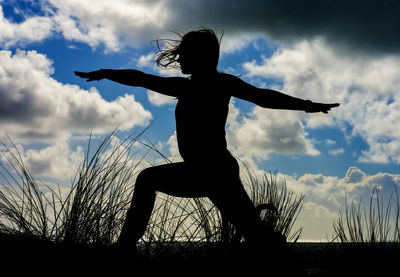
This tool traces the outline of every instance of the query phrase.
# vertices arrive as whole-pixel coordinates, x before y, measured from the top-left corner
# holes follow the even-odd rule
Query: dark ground
[[[368,247],[361,245],[334,243],[297,243],[294,247],[295,254],[299,262],[303,267],[308,276],[396,276],[400,276],[400,248],[398,244],[392,244],[377,248],[375,247]]]
[[[243,246],[231,248],[201,245],[186,247],[180,244],[166,246],[162,245],[152,251],[143,247],[135,254],[134,252],[104,246],[58,245],[41,240],[23,237],[0,235],[0,267],[2,271],[25,273],[39,272],[46,276],[65,274],[96,276],[100,274],[115,276],[121,275],[128,276],[143,276],[143,270],[150,276],[170,274],[177,276],[204,275],[240,275],[245,272],[247,277],[255,274],[265,276],[358,276],[400,276],[400,246],[396,244],[389,244],[379,248],[362,245],[346,245],[338,243],[296,243],[290,247],[291,251],[283,253],[271,252],[267,249],[261,253],[256,253]]]

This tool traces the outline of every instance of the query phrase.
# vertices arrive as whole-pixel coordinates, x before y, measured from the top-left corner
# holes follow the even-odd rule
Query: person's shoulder
[[[237,79],[239,78],[231,74],[223,72],[218,72],[218,74],[219,78],[226,79]]]
[[[235,96],[237,95],[237,91],[241,89],[245,83],[237,76],[228,73],[220,72],[218,74],[218,81],[219,85],[223,88],[221,91],[230,96]]]
[[[224,82],[227,82],[231,84],[234,84],[242,81],[239,77],[228,73],[220,72],[218,74],[220,80]]]

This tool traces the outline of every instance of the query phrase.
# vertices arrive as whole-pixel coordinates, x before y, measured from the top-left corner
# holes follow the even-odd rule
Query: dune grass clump
[[[333,240],[340,242],[340,255],[336,255],[336,263],[340,264],[350,275],[369,276],[398,276],[394,272],[398,272],[398,268],[397,264],[400,253],[400,230],[399,226],[400,212],[400,207],[399,196],[396,189],[386,198],[382,196],[379,187],[374,187],[368,201],[364,201],[360,198],[358,202],[352,201],[350,205],[345,200],[345,211],[340,213],[333,225],[335,236]]]
[[[301,210],[305,195],[297,195],[288,190],[285,180],[284,179],[280,185],[278,182],[278,175],[270,173],[268,175],[264,172],[263,176],[258,178],[254,177],[254,175],[247,171],[248,181],[248,186],[250,189],[250,196],[260,213],[260,216],[265,225],[271,227],[274,231],[278,232],[286,237],[288,241],[297,242],[302,233],[302,228],[293,231],[293,226]]]
[[[121,142],[115,138],[116,132],[112,132],[101,140],[95,148],[90,138],[83,160],[78,169],[69,189],[41,181],[35,178],[24,163],[17,146],[8,147],[5,143],[3,147],[7,150],[6,162],[1,163],[1,175],[3,181],[0,188],[0,234],[27,236],[56,244],[73,245],[94,245],[109,246],[116,242],[129,207],[135,178],[140,169],[145,167],[146,157],[150,151],[154,151],[169,162],[152,144],[141,143],[139,139],[142,133],[129,137]],[[219,244],[226,245],[242,242],[242,237],[232,225],[226,221],[213,204],[206,198],[178,198],[159,193],[147,230],[141,241],[141,245],[149,252],[167,251],[171,253],[177,242],[190,247]],[[276,174],[257,179],[248,171],[248,178],[246,186],[250,188],[250,196],[259,210],[263,222],[292,241],[296,241],[300,237],[301,228],[292,234],[291,230],[300,210],[304,196],[298,197],[288,191],[285,183],[278,185]],[[138,142],[148,150],[139,156],[138,148],[134,148]]]
[[[91,138],[90,138],[85,156],[74,177],[69,191],[65,193],[63,187],[37,180],[24,163],[21,155],[14,144],[12,149],[3,144],[7,151],[7,159],[6,164],[1,163],[4,184],[0,191],[0,206],[1,232],[30,236],[53,242],[73,244],[99,244],[108,245],[116,239],[123,221],[125,212],[130,202],[133,178],[137,168],[140,164],[140,160],[136,161],[133,158],[135,154],[132,147],[140,135],[135,137],[131,136],[122,142],[115,142],[114,137],[116,132],[112,132],[99,142],[94,152]]]
[[[386,202],[382,196],[381,197],[379,188],[375,187],[372,191],[369,201],[366,205],[362,206],[362,199],[357,203],[353,201],[349,206],[346,200],[344,213],[340,213],[338,218],[334,224],[335,238],[343,243],[355,246],[366,246],[376,248],[400,243],[400,204],[399,197],[396,187]]]

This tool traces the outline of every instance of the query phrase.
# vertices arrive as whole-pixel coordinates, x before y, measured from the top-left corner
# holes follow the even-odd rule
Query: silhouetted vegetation
[[[397,261],[400,256],[400,230],[399,226],[400,212],[400,208],[399,195],[395,186],[393,191],[386,199],[381,195],[380,188],[374,186],[368,202],[364,203],[362,197],[357,201],[353,201],[349,205],[346,198],[345,211],[340,213],[338,219],[334,222],[335,240],[338,240],[341,244],[343,260],[348,270],[358,274],[363,273],[370,274],[375,273],[384,275],[400,271],[396,268]]]
[[[383,247],[388,243],[400,243],[400,228],[399,224],[400,216],[400,205],[399,196],[395,187],[393,192],[386,201],[380,194],[380,189],[376,187],[373,189],[369,200],[368,205],[362,207],[362,199],[359,200],[358,203],[353,201],[349,206],[346,200],[346,202],[344,214],[340,213],[340,216],[334,224],[334,229],[338,240],[343,243],[354,244],[360,244],[371,247]]]
[[[134,145],[139,143],[140,134],[136,136],[131,136],[122,142],[113,139],[115,131],[102,139],[93,151],[92,138],[89,141],[84,159],[79,167],[68,192],[60,186],[43,182],[35,178],[25,164],[16,146],[3,145],[7,150],[7,163],[1,164],[4,184],[0,192],[0,214],[2,219],[1,230],[2,234],[9,234],[29,236],[52,242],[70,244],[86,244],[110,246],[115,242],[122,226],[133,188],[133,182],[139,167],[143,166],[146,155],[156,149],[151,145],[147,144],[148,151],[140,157]],[[175,242],[190,243],[219,243],[240,242],[242,239],[233,226],[224,220],[220,213],[207,198],[178,198],[159,193],[149,226],[142,240],[143,244],[153,248],[160,244],[164,247]],[[303,196],[297,197],[287,190],[285,183],[279,186],[275,177],[266,175],[261,179],[256,178],[248,171],[248,185],[255,204],[259,205],[262,218],[265,223],[286,236],[290,235],[291,229],[301,206]],[[294,242],[299,238],[301,230],[297,230],[291,238]],[[277,209],[263,209],[264,204],[269,204]]]
[[[7,160],[2,163],[2,184],[0,192],[0,241],[3,253],[9,255],[11,249],[18,252],[30,250],[47,249],[51,254],[54,250],[60,256],[70,253],[84,261],[101,257],[115,260],[122,255],[114,246],[122,227],[131,198],[135,176],[148,162],[147,158],[150,152],[161,156],[165,162],[170,162],[150,143],[140,142],[140,134],[133,135],[122,141],[115,139],[116,132],[112,132],[94,145],[94,140],[90,138],[84,157],[69,188],[44,182],[35,178],[25,164],[17,146],[2,144],[7,150]],[[139,243],[136,258],[141,265],[174,264],[200,265],[205,264],[222,265],[237,263],[237,270],[246,258],[254,266],[267,261],[279,268],[284,268],[268,255],[259,259],[250,254],[243,237],[220,213],[208,198],[181,198],[159,193],[147,230]],[[372,275],[376,272],[394,272],[393,263],[399,255],[399,218],[400,208],[397,190],[386,203],[375,188],[367,207],[361,208],[361,202],[349,204],[335,223],[336,239],[341,243],[323,244],[311,244],[297,243],[291,248],[298,258],[291,256],[277,256],[294,266],[305,268],[307,273],[314,275],[331,273],[362,272]],[[295,195],[287,189],[285,181],[279,182],[277,174],[267,173],[257,177],[245,168],[246,177],[244,183],[252,200],[259,209],[262,222],[285,236],[293,243],[300,238],[302,229],[293,230],[293,225],[301,209],[304,195]],[[131,253],[124,252],[122,256],[130,261]],[[138,152],[137,144],[141,145],[142,152]]]

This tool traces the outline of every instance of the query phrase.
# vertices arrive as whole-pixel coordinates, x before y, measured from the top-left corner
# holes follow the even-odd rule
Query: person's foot
[[[132,255],[136,256],[137,255],[137,251],[136,242],[126,241],[118,240],[118,241],[111,246],[111,247],[119,252],[132,256]]]
[[[254,232],[247,240],[250,252],[257,253],[263,252],[267,255],[279,255],[287,251],[289,246],[287,242],[286,237],[279,232],[272,229],[270,226],[260,225]],[[264,252],[267,249],[268,254]]]

